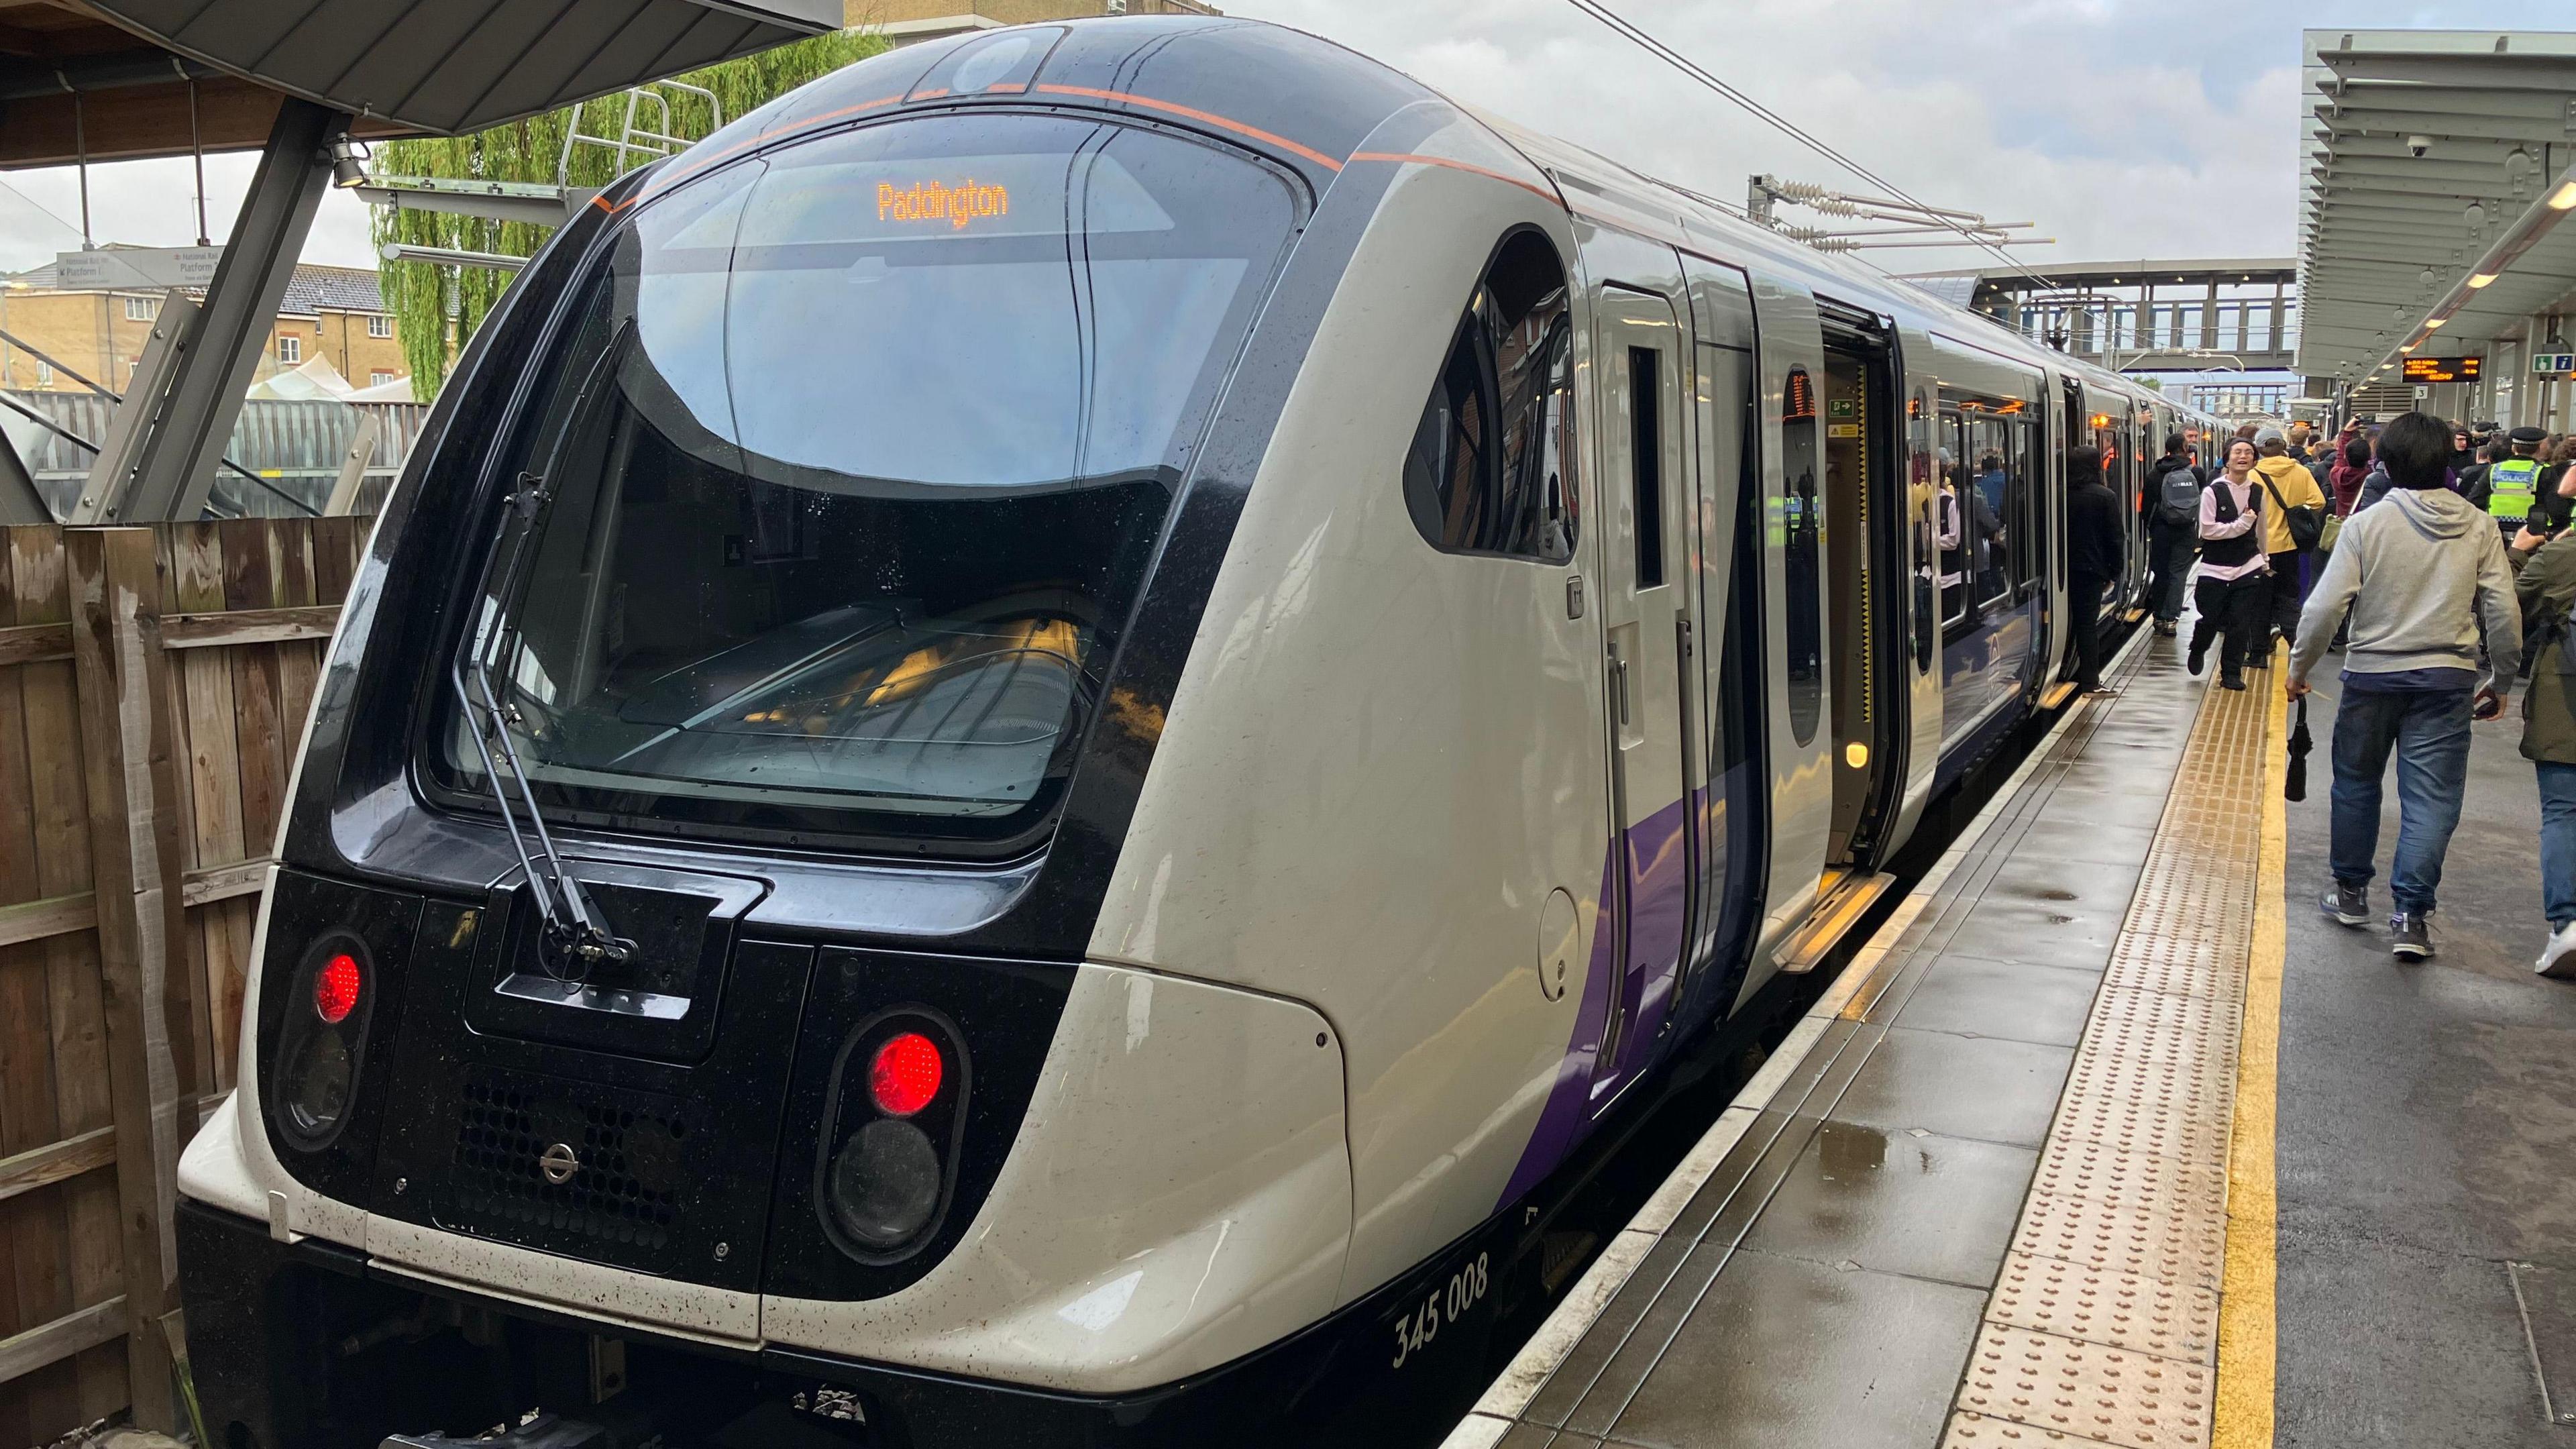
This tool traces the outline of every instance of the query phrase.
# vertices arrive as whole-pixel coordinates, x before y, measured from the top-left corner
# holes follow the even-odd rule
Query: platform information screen
[[[2444,358],[2409,357],[2403,363],[2403,377],[2407,382],[2424,384],[2475,381],[2481,376],[2481,359],[2476,357]]]

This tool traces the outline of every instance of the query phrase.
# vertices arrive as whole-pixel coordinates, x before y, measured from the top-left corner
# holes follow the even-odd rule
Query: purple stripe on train
[[[1537,1124],[1500,1200],[1507,1205],[1532,1189],[1588,1136],[1597,1108],[1649,1062],[1661,1027],[1670,1010],[1686,925],[1686,868],[1683,802],[1678,800],[1629,831],[1604,866],[1599,897],[1607,911],[1614,901],[1614,872],[1623,853],[1631,862],[1630,970],[1616,969],[1613,953],[1618,934],[1606,919],[1597,924],[1571,1037]],[[1614,1070],[1595,1072],[1596,1058],[1614,989],[1625,996],[1629,1023]],[[1694,803],[1704,803],[1705,791],[1693,791]]]

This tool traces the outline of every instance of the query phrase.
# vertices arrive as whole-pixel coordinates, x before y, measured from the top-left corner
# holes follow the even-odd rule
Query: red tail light
[[[869,1083],[871,1097],[878,1110],[895,1117],[910,1117],[920,1112],[935,1099],[944,1080],[945,1064],[940,1049],[929,1037],[917,1032],[907,1032],[887,1040],[877,1049],[870,1066]]]
[[[344,952],[330,957],[316,974],[314,984],[314,1009],[324,1023],[336,1025],[346,1020],[358,1004],[363,986],[361,969],[352,955]]]

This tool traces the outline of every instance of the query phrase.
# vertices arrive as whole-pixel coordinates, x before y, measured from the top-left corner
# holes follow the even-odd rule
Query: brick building
[[[162,297],[157,290],[117,288],[86,289],[57,287],[54,266],[47,265],[0,280],[0,353],[0,387],[18,390],[87,391],[55,367],[54,362],[121,393],[138,363]],[[299,264],[281,304],[253,383],[321,356],[356,388],[388,382],[409,374],[394,319],[385,309],[374,270]]]
[[[844,0],[846,26],[876,30],[898,45],[973,30],[1020,24],[1124,14],[1220,14],[1219,9],[1200,0]]]

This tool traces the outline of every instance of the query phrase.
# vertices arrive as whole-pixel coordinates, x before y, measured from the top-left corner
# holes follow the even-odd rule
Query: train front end
[[[1090,934],[1240,495],[1341,263],[1305,254],[1324,172],[1206,124],[1229,81],[1160,110],[1121,101],[1140,58],[1223,37],[1224,26],[1118,24],[1025,30],[882,56],[787,98],[609,194],[553,240],[459,365],[365,564],[329,663],[259,924],[237,1091],[186,1153],[178,1240],[195,1379],[212,1439],[227,1449],[332,1449],[490,1434],[530,1446],[1254,1442],[1210,1387],[1258,1394],[1291,1442],[1331,1415],[1330,1347],[1298,1336],[1340,1307],[1352,1201],[1339,1034],[1298,1001],[1089,960]],[[1269,31],[1256,43],[1310,58],[1324,47]]]

